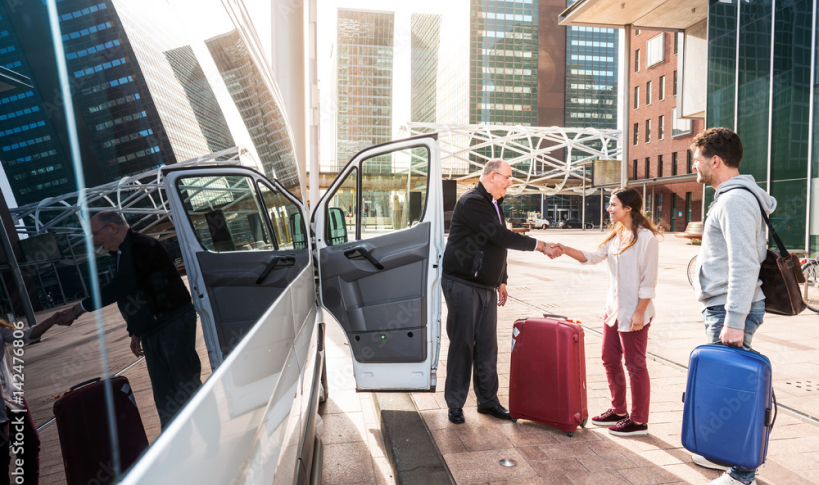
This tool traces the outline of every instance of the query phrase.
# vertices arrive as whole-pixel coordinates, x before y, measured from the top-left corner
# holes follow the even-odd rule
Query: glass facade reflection
[[[160,207],[169,200],[161,176],[144,177],[123,192],[113,189],[102,195],[92,189],[152,169],[242,146],[242,162],[259,161],[259,169],[277,177],[276,193],[284,197],[282,187],[301,197],[296,157],[280,93],[267,63],[260,56],[259,37],[240,0],[58,0],[0,3],[0,75],[15,82],[0,82],[0,159],[17,206],[56,203],[52,198],[65,196],[64,205],[73,209],[83,199],[71,194],[85,188],[91,212],[121,207],[130,227],[158,239],[168,252],[161,279],[177,281],[186,270],[181,258],[190,247],[178,243],[173,232],[182,219],[170,220]],[[129,401],[136,405],[148,440],[154,444],[161,431],[156,389],[163,387],[130,346],[125,319],[135,314],[112,304],[101,311],[84,315],[70,327],[54,327],[40,345],[25,348],[25,396],[40,434],[40,463],[55,463],[41,469],[41,479],[60,484],[64,478],[63,461],[54,416],[54,396],[64,395],[71,386],[99,376],[118,374],[129,378],[133,393]],[[37,321],[41,324],[55,311],[69,311],[76,302],[122,277],[119,258],[91,245],[81,228],[82,215],[66,210],[24,215],[25,207],[12,218],[1,203],[4,221],[23,221],[29,238],[11,238]],[[305,219],[290,219],[297,201],[289,195],[275,206],[250,215],[242,203],[234,203],[227,231],[236,235],[235,248],[273,251],[258,241],[276,242],[293,254],[302,250],[295,274],[304,275],[299,288],[313,285],[312,271],[304,272],[310,258],[291,230]],[[220,429],[243,429],[245,443],[251,443],[260,424],[293,429],[299,419],[263,418],[265,400],[250,411],[216,412],[224,403],[223,394],[204,407],[209,432],[196,438],[218,447]],[[279,353],[262,368],[270,375],[268,398],[277,377],[311,363],[306,344],[291,352]],[[21,294],[6,269],[0,279],[2,318],[19,319],[24,313]],[[206,313],[195,321],[196,345],[204,382],[218,364],[207,344]],[[275,314],[293,333],[308,325],[303,301]],[[199,482],[227,483],[241,474],[214,461],[218,473],[234,473],[228,480],[202,467]],[[108,478],[126,471],[136,457],[131,455],[118,471],[113,463],[99,461]],[[235,202],[241,200],[231,186],[217,184],[210,188]],[[51,32],[47,8],[55,5],[60,32]],[[206,298],[192,279],[184,281],[197,301]],[[71,155],[74,147],[85,183],[81,188]],[[117,422],[122,444],[134,439],[125,425]],[[229,381],[230,394],[246,406],[249,400]],[[238,371],[244,386],[256,379],[251,372]],[[133,303],[142,318],[146,309],[139,293]],[[72,105],[75,125],[69,126],[64,106]],[[267,308],[277,295],[275,291],[258,301]],[[300,333],[307,343],[316,341],[311,328]],[[188,396],[177,395],[174,409],[182,409]],[[34,464],[37,451],[27,449],[23,458]],[[99,447],[107,450],[108,431],[100,435]],[[279,59],[284,66],[294,64],[287,51]],[[297,374],[280,387],[301,385]],[[66,61],[67,77],[61,78],[58,62]],[[97,413],[101,427],[108,422],[104,411]],[[95,235],[110,233],[110,225],[102,225]],[[256,184],[245,187],[251,194],[259,191]],[[64,49],[59,60],[54,41]],[[36,324],[29,318],[20,329]],[[15,227],[6,222],[6,230],[13,234]],[[174,447],[184,456],[190,450]]]
[[[223,80],[235,104],[250,135],[266,174],[277,178],[288,188],[298,186],[298,171],[293,146],[288,131],[284,113],[276,101],[272,92],[266,83],[258,65],[251,56],[247,46],[237,30],[205,41],[220,72]]]
[[[809,154],[813,143],[814,164],[816,159],[816,120],[810,120],[811,103],[815,104],[816,88],[811,87],[811,59],[816,57],[816,46],[811,44],[813,16],[813,2],[808,0],[740,1],[711,0],[709,14],[709,56],[707,110],[707,126],[725,126],[735,129],[742,138],[745,152],[739,171],[751,175],[777,199],[778,205],[772,216],[772,222],[788,248],[816,251],[819,244],[819,227],[808,225],[809,217],[816,218],[817,198],[807,204],[809,191],[816,192],[816,169],[809,181]],[[713,200],[713,189],[707,188],[706,205]],[[810,139],[810,125],[814,122],[814,140]]]

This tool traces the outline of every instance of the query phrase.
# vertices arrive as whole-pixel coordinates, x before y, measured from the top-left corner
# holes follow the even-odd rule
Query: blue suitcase
[[[768,358],[756,352],[722,345],[702,345],[693,350],[690,358],[686,391],[683,397],[684,405],[681,440],[686,449],[719,464],[755,469],[762,465],[766,458],[769,436],[776,417],[776,404],[772,386],[771,364]]]

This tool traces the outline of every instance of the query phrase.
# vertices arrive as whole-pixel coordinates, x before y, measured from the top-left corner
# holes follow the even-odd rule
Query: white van
[[[177,168],[170,166],[163,170],[166,190],[195,305],[199,314],[214,373],[123,480],[123,484],[190,483],[307,483],[316,471],[316,417],[320,395],[328,391],[321,378],[324,372],[323,338],[324,310],[340,323],[349,341],[358,391],[435,391],[440,340],[441,264],[444,248],[442,189],[437,137],[433,134],[384,144],[362,151],[348,163],[318,204],[310,222],[301,201],[276,182],[249,168],[237,166]],[[361,201],[380,197],[392,206],[391,223],[375,227],[361,223]],[[387,159],[391,159],[391,173],[368,176]]]

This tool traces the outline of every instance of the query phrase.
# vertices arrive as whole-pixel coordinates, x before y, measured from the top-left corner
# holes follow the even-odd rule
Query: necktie
[[[492,202],[496,209],[497,214],[500,222],[503,223],[503,222],[499,209],[498,205],[496,200],[493,200]]]

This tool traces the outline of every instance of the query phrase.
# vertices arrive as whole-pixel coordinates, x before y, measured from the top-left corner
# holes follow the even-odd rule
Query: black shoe
[[[461,424],[465,422],[465,420],[462,408],[449,408],[448,417],[451,422],[457,424]]]
[[[482,414],[488,414],[500,419],[508,420],[512,420],[511,416],[508,410],[499,404],[493,407],[485,408],[478,407],[478,412]]]

